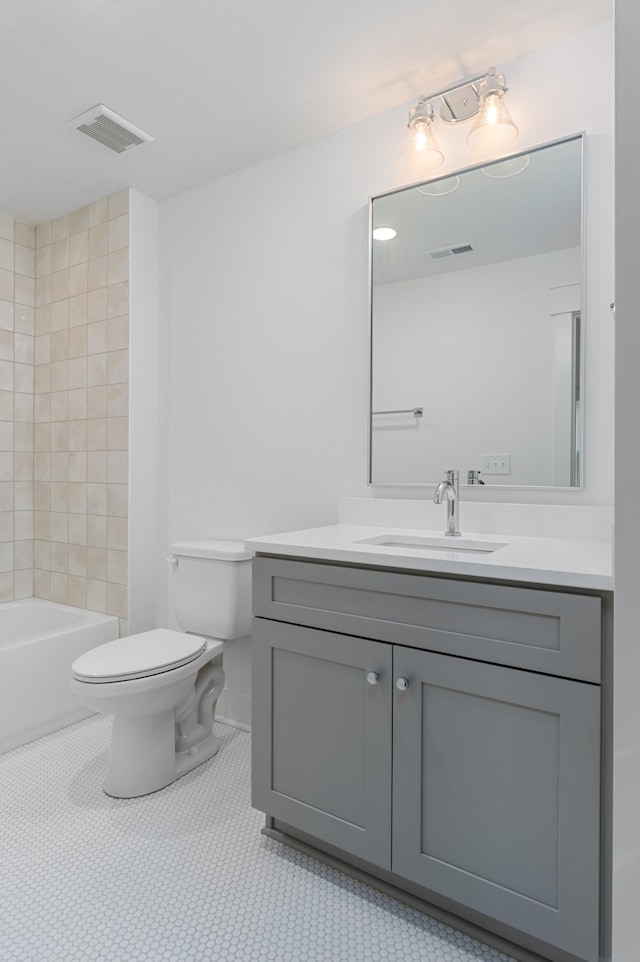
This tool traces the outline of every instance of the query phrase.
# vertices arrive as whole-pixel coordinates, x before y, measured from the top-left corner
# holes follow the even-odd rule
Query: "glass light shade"
[[[490,90],[481,100],[480,108],[466,140],[468,146],[472,149],[482,151],[501,149],[507,146],[515,140],[519,131],[504,102],[502,90]]]
[[[460,184],[460,179],[456,174],[452,177],[449,177],[435,181],[425,183],[415,189],[420,193],[430,196],[443,196],[452,192],[458,188]]]
[[[417,121],[410,126],[409,133],[405,147],[397,160],[404,173],[414,179],[419,179],[420,175],[437,168],[444,162],[444,155],[438,145],[431,129],[430,124],[424,121]]]

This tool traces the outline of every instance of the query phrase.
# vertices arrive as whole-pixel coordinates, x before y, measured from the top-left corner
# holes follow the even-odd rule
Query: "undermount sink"
[[[378,536],[353,542],[355,544],[366,544],[405,549],[450,552],[461,552],[475,554],[488,554],[506,546],[506,542],[494,542],[474,540],[455,537],[428,537],[392,534],[385,534]]]

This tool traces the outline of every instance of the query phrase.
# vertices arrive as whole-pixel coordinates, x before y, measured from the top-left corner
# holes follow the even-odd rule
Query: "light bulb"
[[[404,179],[409,180],[417,180],[422,178],[429,172],[440,166],[444,160],[444,155],[440,149],[432,132],[431,125],[434,115],[433,106],[429,101],[421,100],[416,106],[411,109],[409,116],[409,132],[406,144],[398,159]]]
[[[467,145],[472,149],[482,151],[500,150],[514,141],[518,135],[518,128],[511,116],[504,102],[504,95],[506,91],[506,85],[503,75],[497,76],[491,73],[482,82],[480,86],[480,104],[479,111],[467,137]]]

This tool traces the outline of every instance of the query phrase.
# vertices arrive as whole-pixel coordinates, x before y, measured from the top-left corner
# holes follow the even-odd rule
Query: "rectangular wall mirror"
[[[418,485],[439,482],[447,469],[459,469],[461,483],[481,481],[487,485],[573,487],[582,485],[583,391],[583,137],[577,136],[498,161],[375,197],[371,202],[371,353],[370,482],[377,485]]]

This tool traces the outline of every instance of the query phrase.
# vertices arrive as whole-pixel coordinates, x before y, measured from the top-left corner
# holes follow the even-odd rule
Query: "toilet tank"
[[[206,540],[176,542],[170,546],[174,560],[173,575],[173,593],[175,614],[178,623],[183,630],[223,640],[236,638],[250,633],[251,611],[251,552],[246,550],[242,542]]]

